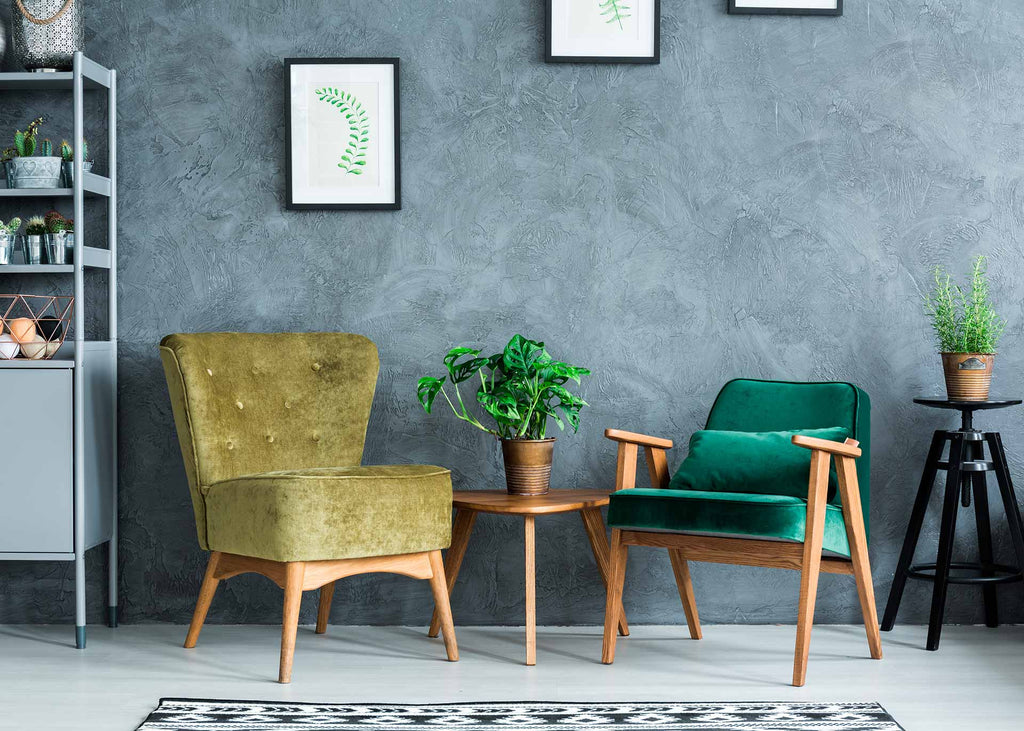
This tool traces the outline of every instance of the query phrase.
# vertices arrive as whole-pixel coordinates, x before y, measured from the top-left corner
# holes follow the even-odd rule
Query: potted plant
[[[29,124],[26,131],[15,131],[14,146],[9,153],[11,157],[6,163],[10,188],[56,188],[60,185],[61,167],[61,158],[53,155],[52,143],[48,139],[44,139],[37,145],[37,134],[45,118],[39,116]],[[40,153],[36,156],[37,146]]]
[[[63,186],[70,188],[74,186],[74,150],[72,145],[66,140],[62,140],[60,149],[62,164]],[[82,150],[82,164],[84,172],[91,172],[94,163],[88,158],[88,145],[87,141],[83,139]]]
[[[34,216],[29,218],[26,223],[24,241],[24,255],[26,264],[41,264],[45,237],[47,231],[44,217],[40,216]]]
[[[51,210],[43,217],[46,228],[46,256],[48,264],[62,264],[71,263],[70,252],[73,248],[73,223],[69,233],[68,222],[57,210]]]
[[[14,244],[17,231],[21,225],[21,219],[16,217],[6,224],[0,221],[0,265],[4,265],[12,263]]]
[[[549,491],[554,438],[546,436],[548,418],[553,419],[561,430],[567,422],[574,432],[578,429],[580,408],[589,404],[565,389],[566,382],[580,383],[580,377],[591,373],[588,369],[553,360],[541,342],[533,341],[516,334],[501,352],[487,357],[480,357],[481,350],[459,346],[450,350],[443,360],[449,374],[440,378],[425,377],[418,380],[417,396],[428,414],[438,394],[442,395],[458,418],[501,439],[508,493],[515,495],[541,495]],[[494,420],[494,427],[490,428],[481,423],[465,403],[458,385],[475,377],[480,381],[475,394],[476,403]],[[447,381],[454,393],[455,402],[444,387]]]
[[[969,285],[966,291],[953,282],[950,274],[940,267],[935,269],[933,293],[926,297],[925,309],[932,322],[942,358],[947,397],[955,401],[984,401],[988,399],[996,347],[1006,325],[996,313],[990,299],[985,256],[980,255],[973,261]]]

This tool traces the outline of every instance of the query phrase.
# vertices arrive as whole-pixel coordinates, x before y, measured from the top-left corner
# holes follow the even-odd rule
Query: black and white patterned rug
[[[383,731],[428,731],[475,728],[490,731],[593,731],[597,729],[612,731],[904,731],[880,705],[873,703],[798,703],[780,702],[650,703],[644,702],[602,703],[500,702],[415,705],[311,703],[182,699],[161,699],[159,706],[136,731]]]

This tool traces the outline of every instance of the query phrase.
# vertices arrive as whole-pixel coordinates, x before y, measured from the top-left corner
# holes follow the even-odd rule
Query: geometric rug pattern
[[[632,702],[610,703],[499,702],[409,705],[210,700],[164,698],[137,731],[471,731],[674,731],[903,731],[882,707],[874,703],[744,702]]]

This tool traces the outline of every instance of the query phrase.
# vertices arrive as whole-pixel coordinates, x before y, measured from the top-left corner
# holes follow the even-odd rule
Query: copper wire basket
[[[53,296],[15,294],[0,296],[0,360],[25,359],[40,360],[52,358],[64,342],[70,328],[75,298],[71,296]]]

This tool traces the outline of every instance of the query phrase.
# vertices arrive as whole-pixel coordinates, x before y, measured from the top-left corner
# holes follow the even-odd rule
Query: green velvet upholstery
[[[806,518],[806,494],[809,477],[809,456],[801,488],[777,486],[782,495],[763,494],[764,485],[750,484],[741,490],[730,480],[730,492],[677,489],[648,490],[638,489],[620,491],[611,496],[607,521],[614,528],[751,537],[803,542]],[[870,459],[870,402],[867,394],[855,386],[845,383],[802,383],[737,379],[726,384],[719,393],[707,420],[706,429],[721,432],[765,432],[841,428],[860,443],[862,454],[856,465],[865,523],[868,531]],[[839,499],[832,498],[827,510],[824,549],[848,557],[849,551]],[[714,475],[700,478],[686,477],[694,486],[705,487],[715,483]],[[698,437],[698,447],[721,445],[722,437],[715,434],[708,445],[703,444],[707,436]],[[686,480],[679,478],[674,487],[688,487]],[[729,456],[741,461],[745,455],[737,452]]]
[[[192,498],[200,544],[204,549],[282,561],[300,561],[389,555],[446,548],[450,541],[451,481],[447,469],[421,466],[359,467],[378,369],[377,347],[363,336],[341,333],[206,333],[168,335],[161,343],[160,351]]]
[[[798,434],[809,437],[842,442],[849,436],[849,431],[841,426],[834,428],[762,432],[700,430],[691,435],[688,454],[668,485],[673,490],[695,490],[713,492],[741,492],[771,495],[786,495],[806,498],[811,458],[811,452],[792,443],[792,437]],[[833,464],[829,486],[830,496],[836,493],[838,485]]]
[[[725,537],[755,538],[799,542],[804,540],[806,521],[806,500],[794,496],[685,490],[636,488],[615,493],[611,502],[608,521],[612,526],[631,530],[709,534]],[[849,548],[841,507],[829,504],[826,510],[823,550],[849,558]]]

